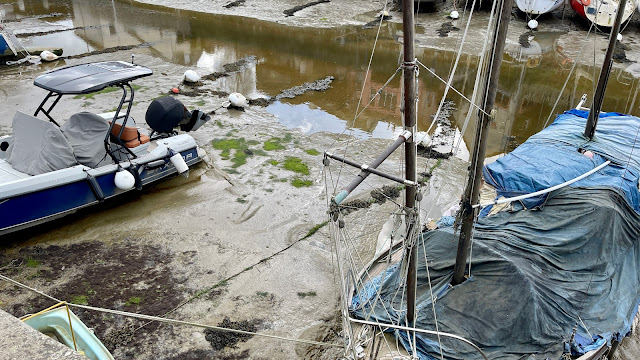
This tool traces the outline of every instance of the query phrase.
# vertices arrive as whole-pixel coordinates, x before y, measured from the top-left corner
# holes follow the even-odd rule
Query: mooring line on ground
[[[294,339],[280,336],[248,331],[217,326],[178,320],[142,314],[90,306],[70,303],[65,303],[66,305],[79,308],[129,317],[177,325],[184,325],[227,332],[263,337],[293,342],[319,346],[336,347],[343,347],[342,344],[327,343],[310,340],[298,339]],[[62,304],[63,301],[58,299],[32,287],[0,274],[0,279],[4,280],[22,288],[26,289],[48,298]]]

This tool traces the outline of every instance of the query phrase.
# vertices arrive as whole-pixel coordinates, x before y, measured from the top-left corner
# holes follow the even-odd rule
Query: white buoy
[[[46,50],[45,50],[40,53],[40,58],[44,61],[53,61],[58,59],[58,56],[51,52]]]
[[[455,20],[459,18],[459,14],[457,10],[456,12],[455,10],[450,13],[450,18]]]
[[[176,169],[177,173],[181,175],[186,178],[188,178],[189,172],[189,168],[184,159],[180,153],[176,153],[171,150],[170,151],[173,155],[170,156],[170,160],[173,165]]]
[[[194,83],[200,80],[200,76],[194,71],[192,70],[186,70],[184,74],[184,80],[188,82]]]
[[[135,185],[135,179],[133,175],[129,171],[122,169],[116,172],[114,181],[117,188],[123,190],[128,190],[132,189]]]
[[[527,26],[531,29],[536,29],[538,26],[538,21],[534,19],[531,19],[527,24]]]
[[[619,33],[618,32],[617,39],[618,41],[622,41],[622,37],[623,38],[621,34]]]
[[[246,105],[246,98],[241,94],[236,92],[229,95],[228,99],[231,104],[232,105],[236,107],[245,107]]]

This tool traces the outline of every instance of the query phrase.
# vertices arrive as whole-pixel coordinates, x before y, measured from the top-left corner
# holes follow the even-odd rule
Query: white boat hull
[[[563,4],[565,0],[516,0],[516,4],[520,10],[528,14],[534,15],[538,15],[550,12],[558,8]]]

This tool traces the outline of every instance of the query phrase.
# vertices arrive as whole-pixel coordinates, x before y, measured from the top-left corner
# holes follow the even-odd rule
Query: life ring
[[[589,6],[591,4],[591,0],[577,0],[584,6]]]

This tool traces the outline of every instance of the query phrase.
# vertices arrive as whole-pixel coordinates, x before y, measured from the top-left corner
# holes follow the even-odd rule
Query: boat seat
[[[73,149],[59,127],[49,121],[45,121],[24,113],[17,111],[12,121],[13,135],[13,140],[6,151],[6,161],[11,164],[12,168],[20,172],[32,175],[37,175],[70,167],[77,164]]]
[[[150,140],[149,136],[140,133],[135,125],[135,123],[132,118],[128,118],[125,123],[124,130],[121,135],[120,140],[124,143],[127,148],[134,148],[142,144],[147,144]],[[117,137],[121,130],[122,126],[122,119],[118,119],[112,128],[111,135],[117,138]]]
[[[60,128],[72,147],[76,158],[79,163],[93,168],[107,163],[111,163],[110,159],[107,155],[106,149],[104,144],[105,138],[109,128],[108,122],[98,115],[88,112],[81,112],[71,116]]]

